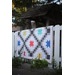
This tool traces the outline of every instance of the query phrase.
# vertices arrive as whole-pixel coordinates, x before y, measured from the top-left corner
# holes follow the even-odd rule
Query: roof
[[[49,13],[47,12],[52,12],[50,14],[53,14],[55,12],[61,12],[62,11],[62,3],[61,5],[53,4],[49,4],[47,5],[39,6],[32,8],[28,9],[28,11],[24,13],[23,13],[21,17],[24,18],[31,18],[35,17],[42,16],[49,14]],[[63,13],[61,13],[61,14],[62,14]]]

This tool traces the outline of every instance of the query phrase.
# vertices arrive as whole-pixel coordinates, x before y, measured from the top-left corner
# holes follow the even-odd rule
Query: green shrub
[[[12,60],[12,67],[18,68],[20,65],[21,67],[22,61],[23,63],[22,58],[18,57],[14,57]]]
[[[46,60],[42,60],[43,64],[44,67],[48,67],[48,62]]]
[[[31,68],[38,68],[36,69],[48,67],[48,62],[46,60],[34,59],[33,61],[32,59]]]
[[[58,66],[56,61],[53,57],[52,60],[52,64],[54,69],[58,69]]]

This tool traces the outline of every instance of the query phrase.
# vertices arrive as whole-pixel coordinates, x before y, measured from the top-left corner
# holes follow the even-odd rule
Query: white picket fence
[[[61,48],[62,50],[61,46],[62,48],[61,41],[62,35],[61,37],[62,33],[61,35],[62,30],[62,26],[58,25],[54,25],[56,26],[49,26],[51,32],[50,33],[51,47],[52,48],[49,48],[51,52],[50,56],[51,54],[50,59],[51,57],[50,64],[52,60],[52,56],[54,58],[57,63],[58,66],[61,67],[62,67],[62,52]],[[14,57],[14,55],[17,56],[17,52],[16,54],[17,50],[17,43],[16,40],[17,40],[16,36],[17,38],[16,33],[18,32],[20,31],[18,31],[16,32],[12,32],[12,57]],[[21,33],[23,31],[22,29]],[[44,28],[45,28],[45,27],[44,26]],[[36,29],[37,31],[37,28]],[[52,34],[51,35],[51,33],[52,33]]]
[[[59,67],[62,67],[62,45],[60,46],[60,44],[62,44],[62,41],[60,40],[62,37],[61,35],[63,35],[61,34],[62,33],[62,26],[57,25],[55,27],[53,27],[53,31],[54,31],[54,58],[59,66]],[[60,34],[61,34],[61,35]]]

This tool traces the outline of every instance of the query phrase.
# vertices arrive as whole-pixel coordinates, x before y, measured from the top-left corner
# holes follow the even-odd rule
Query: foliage
[[[32,4],[32,0],[13,0],[13,1],[15,5],[15,7],[30,7]]]
[[[52,64],[54,69],[58,69],[58,66],[56,61],[53,57],[52,62]]]
[[[12,58],[12,67],[14,67],[16,68],[20,67],[23,62],[21,57],[16,57]]]
[[[57,69],[56,72],[57,75],[62,75],[62,69]]]
[[[58,68],[58,65],[55,59],[53,57],[52,62],[53,68],[55,71],[55,75],[62,75],[62,68]]]
[[[25,63],[31,64],[31,59],[26,59],[25,57]]]
[[[36,69],[48,67],[48,62],[46,60],[34,59],[33,61],[32,59],[31,68],[38,68]]]
[[[12,0],[12,7],[13,9],[16,8],[16,11],[20,13],[25,12],[26,12],[28,8],[31,8],[39,4],[43,4],[48,3],[54,0],[47,0],[43,1],[39,0],[41,1],[33,0]]]

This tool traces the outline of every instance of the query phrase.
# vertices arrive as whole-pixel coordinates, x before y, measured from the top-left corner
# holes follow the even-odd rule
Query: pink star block
[[[34,44],[34,41],[30,41],[30,48],[32,46],[33,48]]]

